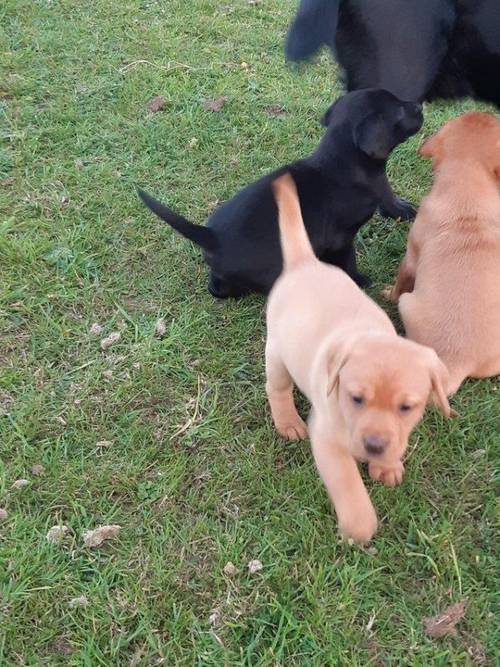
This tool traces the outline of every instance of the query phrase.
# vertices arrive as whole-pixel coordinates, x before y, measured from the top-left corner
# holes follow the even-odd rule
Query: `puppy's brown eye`
[[[399,408],[400,411],[405,413],[409,412],[412,408],[412,406],[404,403],[400,405]]]
[[[355,403],[357,405],[363,405],[365,401],[364,397],[362,396],[357,395],[353,395],[351,396],[353,403]]]

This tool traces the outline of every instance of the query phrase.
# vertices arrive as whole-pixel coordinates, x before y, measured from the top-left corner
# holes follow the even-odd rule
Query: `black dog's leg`
[[[372,281],[365,275],[360,273],[357,268],[355,250],[352,242],[350,245],[341,250],[335,251],[326,250],[320,258],[322,261],[337,266],[346,272],[359,287],[369,287]]]
[[[395,219],[408,220],[413,219],[416,214],[416,209],[412,204],[396,196],[393,191],[385,173],[379,182],[379,194],[380,198],[379,209],[380,213],[383,217],[387,217]]]
[[[371,281],[369,277],[359,272],[357,267],[355,250],[353,243],[345,249],[345,267],[344,269],[349,276],[354,280],[359,287],[368,287],[371,285]]]

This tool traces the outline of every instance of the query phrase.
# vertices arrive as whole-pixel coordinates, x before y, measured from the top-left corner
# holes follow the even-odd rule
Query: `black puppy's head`
[[[323,125],[334,128],[342,127],[344,132],[350,126],[352,141],[356,148],[369,157],[378,160],[385,160],[394,148],[419,130],[423,121],[422,106],[414,102],[405,102],[399,99],[391,93],[382,89],[363,89],[345,95],[330,106],[322,120]]]

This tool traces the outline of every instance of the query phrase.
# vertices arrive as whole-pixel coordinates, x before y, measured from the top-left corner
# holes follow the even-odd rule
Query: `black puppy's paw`
[[[369,287],[373,284],[372,283],[371,279],[367,276],[363,274],[359,273],[356,274],[350,277],[352,277],[352,278],[360,288],[365,288]]]
[[[416,215],[416,208],[410,203],[400,198],[396,197],[389,204],[385,203],[380,205],[379,209],[381,216],[396,219],[400,219],[403,221],[412,220]]]

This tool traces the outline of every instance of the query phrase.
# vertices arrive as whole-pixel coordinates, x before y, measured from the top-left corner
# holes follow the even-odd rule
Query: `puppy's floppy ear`
[[[334,108],[336,105],[338,100],[337,100],[330,105],[323,116],[322,117],[320,122],[322,126],[327,127],[328,127],[329,124],[331,119]]]
[[[336,341],[330,351],[330,354],[328,360],[328,372],[327,395],[328,397],[338,385],[340,372],[347,361],[352,350],[354,343],[350,338],[346,341]]]
[[[432,136],[425,141],[421,146],[418,151],[419,155],[425,158],[431,158],[435,164],[441,160],[443,151],[443,139],[440,131],[438,133]]]
[[[447,390],[449,378],[448,370],[445,365],[440,359],[434,350],[429,349],[428,359],[431,384],[431,396],[434,404],[438,406],[442,413],[448,418],[457,414],[451,410],[447,396]]]
[[[500,181],[500,139],[499,139],[496,144],[496,148],[494,166],[494,173],[496,178]]]
[[[373,112],[355,126],[353,130],[353,143],[364,153],[373,159],[386,160],[395,144],[391,140],[387,126],[380,114]]]

